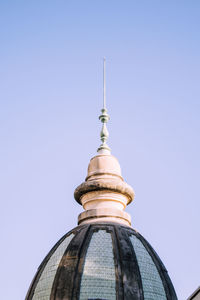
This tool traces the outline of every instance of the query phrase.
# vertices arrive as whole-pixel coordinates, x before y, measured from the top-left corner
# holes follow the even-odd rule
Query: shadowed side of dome
[[[110,300],[116,299],[155,300],[178,300],[166,269],[155,252],[146,240],[139,234],[129,227],[116,224],[96,223],[95,224],[79,226],[67,234],[57,243],[44,260],[40,266],[31,286],[26,298],[28,300],[62,300],[66,299],[71,300],[103,299]]]

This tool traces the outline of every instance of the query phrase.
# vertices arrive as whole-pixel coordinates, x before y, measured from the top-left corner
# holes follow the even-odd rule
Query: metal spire
[[[105,71],[106,64],[106,61],[104,56],[103,63],[103,106],[104,110],[106,107],[106,80],[105,73],[106,69]]]
[[[110,118],[108,114],[107,115],[106,102],[106,95],[105,72],[105,63],[106,61],[104,56],[103,63],[103,109],[101,110],[102,114],[99,117],[103,125],[102,124],[102,129],[100,135],[102,143],[98,149],[97,151],[100,153],[105,153],[110,154],[110,149],[106,142],[109,136],[108,130],[107,129],[106,124]]]

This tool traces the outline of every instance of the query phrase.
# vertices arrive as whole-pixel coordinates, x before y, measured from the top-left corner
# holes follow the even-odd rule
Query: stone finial
[[[124,211],[126,207],[134,198],[134,192],[131,186],[124,182],[121,173],[121,169],[119,163],[115,157],[110,154],[110,149],[106,142],[109,136],[106,124],[108,122],[109,118],[106,107],[105,78],[105,59],[104,57],[103,72],[103,106],[102,113],[99,118],[103,124],[101,132],[101,139],[102,143],[98,149],[98,155],[92,158],[89,164],[87,177],[83,183],[77,187],[74,193],[74,196],[77,202],[82,205],[85,211],[80,214],[78,218],[78,224],[83,224],[93,222],[101,222],[101,221],[121,223],[130,226],[131,224],[131,218],[129,214]]]
[[[131,226],[131,218],[129,214],[124,211],[127,205],[133,200],[134,196],[134,192],[132,188],[126,183],[124,181],[121,175],[121,169],[119,164],[116,158],[109,154],[99,154],[91,159],[88,168],[88,173],[85,182],[78,186],[75,191],[74,196],[77,202],[82,205],[86,212],[81,213],[78,218],[78,224],[81,224],[93,222],[99,222],[104,221],[111,222],[115,222]]]

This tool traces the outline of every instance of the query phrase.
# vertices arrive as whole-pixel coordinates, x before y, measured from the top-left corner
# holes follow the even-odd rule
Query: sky
[[[200,178],[200,143],[199,139],[200,125],[200,33],[200,2],[196,0],[191,1],[179,0],[158,1],[154,0],[96,1],[53,1],[49,0],[21,1],[0,1],[0,148],[1,250],[1,298],[5,300],[23,300],[39,264],[60,237],[77,225],[77,216],[83,209],[73,198],[74,189],[85,180],[88,165],[100,144],[100,135],[101,125],[98,119],[102,105],[102,58],[106,56],[107,107],[111,118],[107,126],[110,134],[108,143],[120,163],[125,181],[133,187],[136,195],[134,201],[126,210],[132,215],[132,226],[140,232],[154,248],[166,266],[178,296],[178,300],[185,300],[200,284],[199,264],[200,242],[199,192]]]

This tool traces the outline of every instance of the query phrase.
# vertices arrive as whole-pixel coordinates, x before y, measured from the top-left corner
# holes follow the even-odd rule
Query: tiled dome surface
[[[172,283],[164,266],[155,252],[145,239],[139,234],[129,227],[116,224],[111,224],[97,223],[99,224],[83,225],[77,227],[65,235],[53,248],[41,264],[28,292],[26,299],[31,300],[78,300],[99,299],[112,300],[116,299],[155,300],[173,300],[177,299]]]

